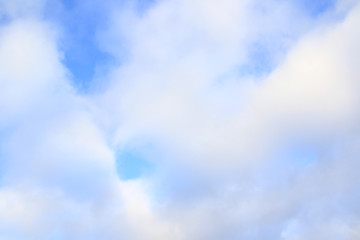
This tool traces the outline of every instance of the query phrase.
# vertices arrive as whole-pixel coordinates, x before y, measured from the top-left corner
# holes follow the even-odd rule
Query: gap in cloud
[[[108,24],[110,7],[98,1],[90,2],[63,0],[58,1],[54,0],[50,0],[45,9],[45,19],[55,22],[61,30],[62,34],[60,45],[64,53],[64,57],[63,62],[70,72],[72,77],[73,84],[80,93],[86,93],[92,91],[93,81],[98,75],[105,74],[114,63],[114,59],[112,55],[100,47],[97,37],[100,31]]]
[[[245,78],[249,77],[257,79],[262,79],[268,75],[280,64],[282,59],[290,48],[291,44],[296,41],[296,36],[286,38],[286,37],[280,35],[279,39],[264,39],[255,41],[248,46],[247,52],[246,61],[239,65],[236,70],[236,75],[241,78]]]
[[[295,144],[291,146],[284,150],[281,157],[287,161],[289,161],[292,166],[297,169],[306,167],[314,163],[318,160],[318,151],[315,147],[308,144],[303,144],[299,143],[301,144]]]
[[[85,93],[93,90],[92,88],[94,81],[98,74],[106,73],[109,69],[109,65],[113,65],[113,59],[111,55],[98,49],[94,42],[85,40],[85,37],[79,41],[84,44],[80,47],[78,46],[74,46],[65,53],[65,58],[64,65],[69,69],[71,73],[73,78],[73,82],[76,87],[81,93]]]
[[[265,46],[260,43],[254,43],[253,45],[249,47],[248,58],[247,56],[248,61],[245,63],[239,66],[238,71],[238,75],[241,77],[261,77],[270,73],[275,66],[274,61],[272,58],[270,53]]]
[[[138,178],[149,174],[155,170],[155,164],[149,159],[148,152],[149,150],[152,151],[150,146],[144,146],[140,147],[126,147],[120,151],[116,155],[116,159],[117,171],[120,178],[124,180],[129,180]]]
[[[336,1],[337,0],[292,0],[292,2],[304,12],[308,15],[314,18],[318,17],[326,12],[331,10],[335,7]]]
[[[61,0],[62,3],[65,8],[70,9],[74,8],[76,6],[77,2],[73,0]]]
[[[2,13],[0,8],[0,27],[9,23],[10,23],[11,19],[7,15]]]

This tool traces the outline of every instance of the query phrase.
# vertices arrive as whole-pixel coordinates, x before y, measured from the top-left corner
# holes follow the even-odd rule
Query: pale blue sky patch
[[[66,0],[59,1],[50,1],[46,8],[45,17],[58,24],[62,34],[60,45],[64,53],[64,63],[72,75],[72,81],[79,92],[84,93],[94,91],[93,82],[98,75],[106,75],[106,73],[114,63],[114,58],[110,53],[101,48],[98,38],[98,34],[107,26],[110,16],[107,12],[109,7],[105,4],[101,4],[94,2],[89,2]]]
[[[0,27],[8,23],[9,23],[10,19],[9,18],[6,14],[2,14],[0,11]],[[1,8],[0,10],[1,12]]]
[[[334,8],[337,1],[335,0],[290,0],[295,3],[295,5],[299,7],[301,10],[310,15],[310,16],[315,18],[320,16],[328,11],[330,11]]]
[[[134,179],[142,177],[147,176],[152,173],[155,169],[155,164],[153,159],[148,155],[149,151],[149,145],[147,146],[137,147],[133,147],[129,146],[117,151],[116,157],[116,161],[117,171],[120,178],[126,180]]]
[[[261,43],[254,43],[249,47],[247,59],[248,61],[242,65],[238,67],[238,73],[240,77],[252,77],[256,78],[265,76],[270,73],[275,66],[276,64],[276,59],[273,59],[273,57],[267,48],[269,47]]]
[[[315,144],[310,144],[298,142],[299,143],[292,144],[286,149],[283,150],[283,152],[280,157],[281,158],[285,159],[285,161],[289,161],[290,164],[296,169],[300,169],[308,166],[312,164],[316,163],[317,160],[319,160],[319,151]]]
[[[57,23],[63,32],[60,45],[64,53],[64,63],[72,75],[72,80],[75,86],[80,93],[96,92],[96,89],[103,87],[99,81],[93,82],[99,78],[104,78],[108,73],[112,67],[119,64],[119,59],[116,59],[108,50],[103,48],[99,39],[99,35],[103,34],[110,24],[114,9],[122,9],[135,7],[139,15],[145,14],[148,9],[155,5],[156,0],[138,0],[133,5],[132,1],[121,0],[119,1],[111,1],[104,3],[100,1],[88,2],[69,0],[62,0],[60,1],[50,0],[46,7],[45,17]],[[106,83],[102,83],[104,86]]]

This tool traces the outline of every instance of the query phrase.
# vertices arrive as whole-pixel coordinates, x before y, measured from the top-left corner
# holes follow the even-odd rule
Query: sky
[[[106,0],[0,0],[0,240],[225,240],[360,240],[360,161],[360,0]]]

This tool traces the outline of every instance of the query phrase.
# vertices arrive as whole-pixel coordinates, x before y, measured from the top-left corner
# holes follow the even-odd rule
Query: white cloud
[[[103,46],[122,61],[122,65],[114,69],[106,90],[98,95],[79,95],[72,86],[62,62],[63,54],[59,49],[57,27],[42,20],[30,19],[22,13],[40,9],[37,4],[25,6],[0,2],[13,19],[0,27],[0,133],[7,132],[0,139],[0,151],[2,174],[0,192],[0,238],[9,239],[144,239],[326,239],[333,237],[356,239],[359,232],[358,183],[357,176],[359,149],[357,126],[359,113],[358,96],[360,21],[359,5],[352,8],[343,21],[308,19],[288,4],[271,1],[261,3],[257,1],[185,1],[160,2],[139,16],[130,9],[122,9],[101,38]],[[138,138],[149,140],[161,150],[165,156],[149,155],[156,166],[153,175],[130,181],[119,180],[116,174],[115,150]],[[237,70],[250,62],[252,48],[259,45],[270,56],[271,72],[256,77],[243,75]],[[303,141],[315,148],[317,160],[300,167],[295,156],[280,160],[276,154],[292,142]],[[263,61],[261,54],[253,61]],[[345,8],[340,1],[339,11]]]
[[[358,116],[357,78],[358,74],[358,32],[359,18],[358,7],[353,8],[343,22],[320,24],[316,26],[296,43],[281,60],[271,74],[261,79],[242,78],[235,75],[218,84],[220,78],[244,58],[235,58],[237,47],[230,44],[226,35],[217,34],[221,30],[214,26],[214,34],[225,42],[218,41],[218,45],[199,40],[198,46],[193,28],[200,24],[199,32],[213,26],[204,24],[202,19],[191,19],[191,24],[183,26],[180,11],[187,13],[186,4],[178,3],[177,8],[171,8],[172,2],[167,2],[138,21],[131,39],[133,52],[128,61],[113,74],[113,82],[106,96],[107,105],[119,120],[117,140],[121,145],[132,137],[145,136],[154,140],[170,155],[168,162],[159,161],[159,167],[170,164],[170,172],[161,180],[180,191],[176,182],[189,177],[181,187],[186,189],[184,198],[196,199],[178,210],[178,200],[170,195],[177,190],[164,189],[162,195],[169,194],[169,207],[164,211],[172,213],[186,239],[235,238],[239,236],[260,239],[268,234],[279,238],[284,225],[307,200],[311,202],[323,197],[341,204],[334,196],[348,185],[353,179],[350,169],[336,172],[349,156],[342,156],[347,150],[339,150],[342,157],[334,162],[333,170],[324,170],[334,151],[333,145],[352,136],[356,128]],[[315,171],[278,192],[264,187],[260,184],[253,185],[237,175],[256,175],[257,167],[243,170],[244,165],[260,159],[260,165],[286,143],[297,139],[315,144],[315,148],[323,148],[328,159],[321,160],[320,165]],[[255,193],[238,191],[234,193],[219,191],[227,186],[227,179],[234,181],[235,189],[247,184],[255,189]],[[277,29],[258,33],[249,40],[234,35],[229,39],[240,46],[246,46],[259,35],[274,33],[281,36]],[[319,190],[332,186],[332,177],[340,182],[337,189]],[[206,179],[198,181],[191,173],[194,166],[199,176]],[[329,173],[322,180],[314,177],[324,171]],[[171,176],[178,171],[184,171],[179,180]],[[335,222],[344,216],[334,214]],[[314,186],[309,193],[306,189],[310,183]],[[230,194],[230,199],[222,199],[223,194]],[[225,51],[229,45],[235,53]],[[228,204],[229,208],[221,208],[222,204]],[[320,206],[309,206],[309,211]],[[343,234],[348,235],[349,231],[339,231]],[[354,167],[355,163],[350,160],[349,165]],[[320,231],[319,238],[326,238]],[[202,183],[213,178],[207,185]],[[286,28],[279,32],[287,34]],[[182,164],[191,166],[179,168]],[[200,197],[193,191],[200,191]],[[172,29],[178,30],[174,36]],[[247,37],[247,32],[239,31]],[[279,173],[287,170],[279,168]],[[215,40],[207,35],[206,39]],[[210,10],[208,18],[212,19]],[[334,206],[328,205],[328,210]]]
[[[225,34],[219,34],[217,25],[203,23],[206,18],[213,19],[211,11],[206,9],[217,7],[216,3],[210,3],[203,10],[203,14],[187,16],[192,12],[186,2],[169,2],[160,4],[134,23],[127,40],[131,43],[128,60],[113,74],[109,90],[105,95],[105,107],[115,114],[121,124],[116,141],[127,141],[128,134],[152,136],[168,148],[178,148],[176,155],[182,154],[192,162],[196,159],[207,162],[215,161],[215,169],[219,167],[216,162],[247,160],[251,155],[262,154],[282,137],[283,128],[304,131],[303,127],[316,129],[325,132],[342,124],[347,125],[344,121],[352,119],[356,102],[356,91],[353,84],[356,69],[348,64],[356,61],[356,54],[350,56],[342,46],[346,46],[358,35],[344,26],[335,26],[336,30],[331,29],[335,24],[321,24],[297,43],[288,45],[288,39],[294,39],[304,31],[302,26],[297,34],[280,19],[270,13],[274,9],[281,15],[289,17],[288,21],[300,27],[302,22],[287,16],[290,6],[265,4],[263,14],[258,18],[257,11],[252,2],[239,6],[243,14],[231,14],[237,7],[230,3],[220,6],[219,13],[222,6],[233,24],[222,30],[236,35],[230,37]],[[269,75],[261,79],[240,76],[236,69],[247,61],[246,52],[253,42],[262,41],[263,35],[271,39],[264,42],[269,49],[277,39],[283,47],[273,53],[282,55],[284,48],[294,45],[287,56],[277,63],[278,67]],[[242,26],[254,19],[258,21],[265,19],[276,27],[264,26],[262,21]],[[120,31],[127,33],[128,28],[121,25],[125,21],[120,17]],[[211,42],[215,38],[211,34],[216,35],[221,41]],[[356,24],[356,20],[348,20],[346,24]],[[289,37],[284,39],[283,35],[291,33]],[[354,74],[344,79],[344,75]]]
[[[25,112],[41,101],[46,96],[52,95],[55,91],[68,91],[65,80],[65,71],[60,62],[60,56],[56,48],[55,33],[48,24],[33,20],[24,21],[20,20],[1,27],[0,50],[0,98],[1,122],[21,112]]]

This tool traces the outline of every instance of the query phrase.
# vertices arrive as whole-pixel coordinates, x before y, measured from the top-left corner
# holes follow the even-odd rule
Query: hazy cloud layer
[[[144,1],[94,1],[90,4],[67,1],[0,1],[0,240],[37,239],[133,239],[137,240],[262,239],[304,240],[341,239],[355,240],[360,238],[360,181],[358,177],[360,149],[359,121],[360,31],[360,3],[356,1],[315,1],[243,0],[210,1],[194,0]],[[151,166],[129,180],[120,169],[130,162],[132,168],[142,169]]]

